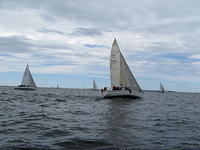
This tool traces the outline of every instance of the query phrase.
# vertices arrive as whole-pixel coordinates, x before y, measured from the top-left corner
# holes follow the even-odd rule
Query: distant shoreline
[[[66,87],[62,87],[56,88],[58,87],[36,87],[39,88],[46,88],[61,89],[72,89],[77,90],[75,89],[80,90],[92,90],[92,88],[74,88]],[[167,93],[200,93],[200,92],[189,92],[185,91],[187,92],[173,91],[168,91],[165,93],[169,92]],[[158,90],[141,90],[144,92],[161,92]],[[17,86],[5,85],[0,85],[0,87],[13,87],[13,88]]]

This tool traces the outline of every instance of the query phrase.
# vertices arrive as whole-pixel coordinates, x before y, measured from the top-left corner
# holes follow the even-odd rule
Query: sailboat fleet
[[[103,98],[110,98],[121,97],[138,98],[142,98],[143,96],[143,92],[135,78],[132,73],[124,57],[121,52],[116,39],[114,39],[112,46],[110,57],[110,74],[111,86],[110,88],[104,87],[101,91]],[[24,73],[21,84],[19,86],[15,87],[15,89],[20,90],[34,90],[38,89],[34,81],[29,68],[29,65],[27,65],[25,70]],[[95,81],[93,78],[93,86],[92,90],[94,91],[98,91],[98,89]],[[164,93],[165,91],[164,87],[163,86],[161,82],[160,85],[160,93]]]

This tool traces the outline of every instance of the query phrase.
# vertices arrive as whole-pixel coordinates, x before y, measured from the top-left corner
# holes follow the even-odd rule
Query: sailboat
[[[36,90],[36,88],[37,88],[35,83],[32,77],[31,73],[29,69],[29,65],[27,64],[24,74],[22,80],[21,85],[20,85],[14,89],[21,90]]]
[[[93,78],[93,90],[96,91],[98,90],[95,80]]]
[[[160,93],[164,93],[165,91],[165,90],[163,86],[161,82],[160,85]]]
[[[110,60],[110,69],[111,89],[107,89],[106,87],[100,91],[102,92],[104,98],[124,97],[138,98],[142,98],[143,93],[140,87],[132,73],[122,54],[120,50],[117,42],[115,38],[112,45]]]

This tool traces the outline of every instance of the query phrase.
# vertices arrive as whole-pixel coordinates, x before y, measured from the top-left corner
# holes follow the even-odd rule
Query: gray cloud
[[[56,18],[52,15],[46,12],[41,12],[40,15],[43,19],[48,21],[52,23],[55,22],[57,22]]]
[[[97,28],[78,28],[72,33],[71,34],[71,35],[80,36],[80,35],[85,36],[101,36],[102,35],[102,31]]]
[[[83,2],[82,0],[67,1],[63,1],[51,0],[52,1],[44,0],[43,1],[37,0],[21,0],[17,1],[9,0],[1,0],[0,7],[6,9],[12,8],[12,10],[18,9],[25,8],[33,9],[43,11],[40,14],[42,18],[52,22],[61,19],[73,20],[80,23],[84,22],[86,23],[90,23],[99,28],[103,27],[107,29],[127,30],[131,30],[135,32],[146,32],[148,31],[152,33],[160,32],[162,33],[177,32],[181,31],[188,32],[189,27],[193,27],[197,28],[200,23],[197,15],[195,15],[200,13],[199,6],[200,2],[197,0],[187,1],[189,0],[178,0],[174,1],[170,0],[152,0],[148,1],[144,0],[133,0],[135,1],[127,0],[121,1],[109,0],[111,1],[103,0],[99,1],[95,0],[87,0]],[[80,28],[80,32],[88,32],[84,30],[84,31]],[[93,30],[94,34],[98,31]],[[95,34],[100,34],[99,32]]]
[[[3,52],[22,52],[26,53],[31,51],[31,47],[34,45],[30,43],[30,39],[27,38],[23,36],[10,36],[8,37],[0,37],[0,51]]]
[[[45,29],[39,29],[38,32],[45,33],[53,33],[61,35],[64,35],[64,32],[57,30],[51,29],[47,29],[43,28]]]
[[[24,36],[9,36],[5,37],[0,37],[0,52],[16,53],[33,53],[40,52],[48,50],[60,50],[60,49],[64,50],[73,49],[70,45],[66,43],[62,44],[52,43],[39,43],[35,42],[31,39],[28,38]]]

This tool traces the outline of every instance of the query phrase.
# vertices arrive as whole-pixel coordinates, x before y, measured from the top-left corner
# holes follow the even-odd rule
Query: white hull
[[[121,97],[126,98],[124,97],[131,98],[136,98],[134,99],[138,98],[142,98],[143,97],[142,93],[135,92],[131,92],[127,90],[104,90],[106,91],[102,91],[103,97],[104,98],[110,98]]]
[[[15,89],[20,90],[36,90],[36,88],[34,87],[15,87]]]

